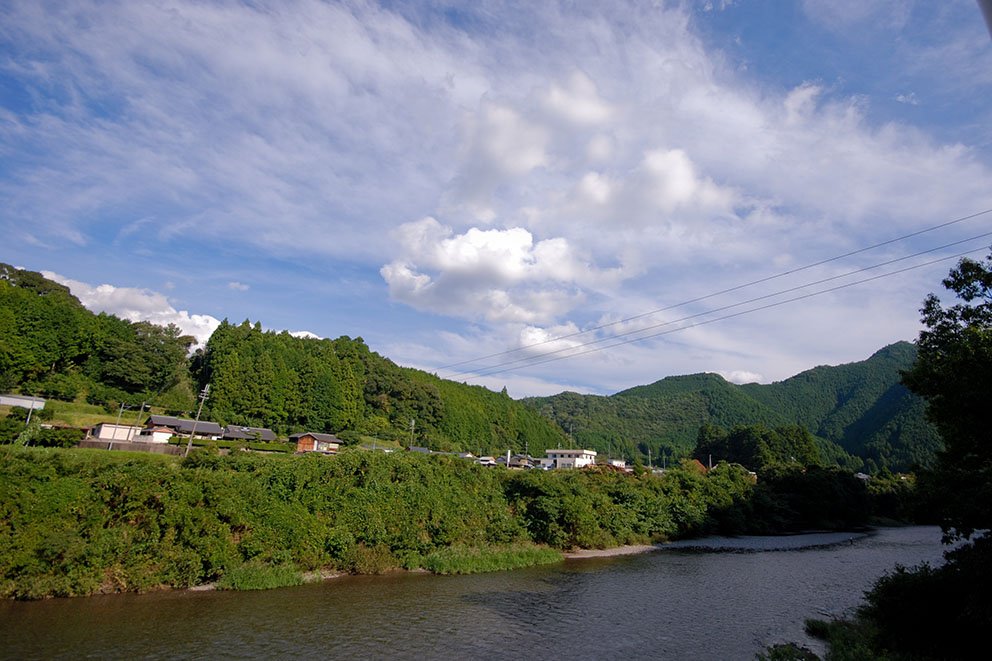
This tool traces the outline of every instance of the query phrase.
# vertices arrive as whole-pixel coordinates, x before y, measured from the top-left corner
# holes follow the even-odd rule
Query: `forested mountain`
[[[195,340],[173,325],[164,328],[147,322],[132,323],[110,315],[90,313],[64,286],[46,279],[38,273],[20,270],[0,263],[0,392],[18,388],[21,392],[68,400],[84,395],[92,402],[139,402],[154,399],[160,406],[179,409],[190,408],[194,401],[185,362],[188,351]]]
[[[728,430],[736,426],[762,424],[770,428],[801,424],[814,434],[822,457],[856,468],[863,458],[868,468],[887,466],[895,470],[930,464],[941,444],[935,429],[925,420],[923,403],[899,383],[900,371],[909,368],[915,358],[915,346],[905,341],[885,347],[864,361],[833,367],[817,367],[775,384],[733,385],[714,373],[672,377],[648,385],[635,387],[607,397],[563,393],[551,397],[529,398],[524,401],[552,419],[567,433],[571,432],[575,445],[646,459],[650,451],[652,458],[690,456],[702,425],[711,424]]]
[[[773,385],[733,385],[713,373],[673,377],[604,397],[566,393],[519,402],[487,389],[443,380],[418,370],[403,368],[371,351],[360,338],[306,339],[262,330],[260,324],[223,322],[204,348],[189,356],[193,340],[174,326],[164,327],[88,312],[65,287],[36,274],[0,264],[0,390],[37,394],[58,399],[82,398],[111,406],[124,401],[135,406],[144,401],[177,412],[194,410],[196,390],[212,385],[203,415],[218,422],[270,427],[282,434],[307,430],[392,439],[436,449],[494,453],[508,449],[539,454],[546,448],[570,442],[616,456],[660,462],[692,455],[701,425],[710,424],[728,430],[736,426],[762,424],[771,429],[802,425],[812,433],[822,459],[849,466],[901,468],[930,464],[941,440],[925,420],[923,403],[899,384],[899,371],[912,365],[916,347],[904,342],[885,347],[866,361],[835,367],[818,367]]]
[[[296,338],[288,333],[263,332],[259,324],[231,324],[225,319],[195,359],[193,369],[200,386],[210,383],[209,414],[220,423],[260,424],[281,431],[302,430],[335,432],[350,431],[404,441],[438,450],[483,452],[524,451],[540,452],[563,441],[561,432],[533,409],[509,398],[505,391],[497,394],[485,388],[446,381],[420,371],[401,367],[371,351],[361,338],[315,339]]]

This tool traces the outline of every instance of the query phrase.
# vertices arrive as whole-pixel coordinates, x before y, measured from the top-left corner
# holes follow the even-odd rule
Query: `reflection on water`
[[[940,563],[942,550],[937,527],[893,528],[834,547],[741,553],[712,553],[675,549],[637,556],[567,561],[557,565],[475,576],[441,577],[418,574],[338,578],[320,584],[263,592],[170,592],[23,603],[0,603],[0,658],[270,658],[275,656],[355,659],[382,657],[424,660],[447,658],[519,659],[523,658],[750,659],[767,644],[789,640],[815,646],[801,631],[805,618],[837,616],[857,605],[869,583],[896,564]]]

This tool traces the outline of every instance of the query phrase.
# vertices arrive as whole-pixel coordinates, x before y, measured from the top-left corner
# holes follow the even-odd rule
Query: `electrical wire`
[[[721,321],[772,308],[903,273],[978,252],[984,252],[988,247],[978,248],[943,257],[897,270],[795,297],[775,302],[712,319],[705,320],[681,327],[623,340],[615,343],[563,355],[553,355],[617,339],[637,333],[693,319],[794,291],[876,268],[939,249],[937,248],[837,276],[795,287],[739,303],[726,306],[676,320],[626,333],[531,357],[527,364],[516,367],[505,367],[526,359],[496,365],[472,372],[473,376],[466,380],[471,380],[584,355],[653,338],[691,328]]]
[[[439,371],[503,356],[593,332],[702,301],[807,270],[891,244],[951,226],[992,212],[991,208],[949,221],[842,254],[725,289],[692,299],[571,333],[558,336],[520,347],[445,365],[435,368]],[[453,376],[474,373],[474,369],[460,372],[455,372]]]

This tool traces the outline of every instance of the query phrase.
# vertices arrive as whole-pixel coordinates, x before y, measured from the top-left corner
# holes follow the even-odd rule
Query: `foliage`
[[[871,503],[866,485],[848,471],[837,467],[810,466],[804,469],[799,464],[769,464],[759,471],[753,502],[753,532],[771,533],[787,530],[796,531],[820,529],[850,530],[867,525],[871,511]]]
[[[241,591],[260,590],[299,585],[305,582],[303,575],[297,568],[290,564],[274,565],[268,565],[255,562],[249,562],[229,569],[221,576],[217,583],[217,588],[223,590],[237,590]]]
[[[804,647],[800,647],[792,643],[778,644],[767,647],[765,653],[759,653],[755,656],[758,661],[819,661],[819,657],[809,649]]]
[[[772,431],[763,425],[736,426],[728,433],[713,425],[707,424],[700,427],[693,457],[703,462],[711,460],[737,463],[756,471],[772,463],[797,463],[803,466],[820,464],[820,456],[814,440],[805,428],[797,426],[780,427]]]
[[[946,540],[972,540],[945,554],[945,564],[936,568],[925,565],[912,569],[899,568],[880,579],[866,595],[866,603],[853,620],[814,626],[831,643],[830,658],[845,659],[865,658],[918,659],[971,658],[985,646],[985,628],[992,619],[992,501],[992,452],[987,429],[988,402],[992,400],[992,256],[983,263],[964,258],[942,283],[962,301],[945,309],[934,294],[928,296],[921,311],[926,329],[920,333],[916,363],[902,375],[906,385],[926,401],[928,416],[944,438],[945,449],[938,454],[937,465],[919,475],[919,489],[930,513],[940,521]]]
[[[532,545],[516,545],[508,547],[492,547],[486,548],[455,546],[440,549],[429,554],[422,560],[422,566],[432,572],[439,574],[465,574],[498,571],[543,564],[552,564],[561,561],[562,556],[560,552],[544,547]]]
[[[291,566],[301,571],[323,568],[372,573],[399,567],[427,567],[439,572],[478,571],[548,561],[561,549],[643,543],[711,532],[742,532],[750,528],[748,503],[757,488],[748,472],[725,462],[708,473],[693,461],[655,476],[593,471],[510,471],[484,468],[453,456],[352,451],[335,456],[194,453],[182,460],[162,455],[8,446],[0,471],[0,596],[24,598],[82,595],[103,591],[144,591],[160,586],[183,587],[223,579],[235,587],[268,581],[269,569]]]
[[[573,433],[576,444],[606,453],[647,461],[649,450],[655,464],[692,455],[700,426],[708,424],[726,429],[760,424],[772,428],[800,426],[810,430],[822,461],[855,470],[862,468],[862,457],[876,467],[903,470],[931,464],[942,443],[934,428],[924,419],[924,403],[899,382],[899,373],[913,362],[916,347],[905,341],[881,349],[865,361],[834,367],[816,367],[779,383],[735,385],[712,373],[670,377],[649,385],[639,386],[609,397],[563,393],[550,397],[523,400],[554,421],[565,432]]]
[[[222,424],[234,422],[260,425],[279,430],[301,430],[336,433],[346,445],[357,444],[364,435],[447,451],[502,452],[506,449],[539,451],[560,443],[563,435],[535,411],[488,389],[446,381],[419,371],[401,368],[368,349],[361,338],[342,337],[335,340],[296,338],[287,333],[262,332],[260,325],[246,321],[237,326],[225,320],[212,335],[204,351],[194,360],[194,369],[201,386],[211,382],[210,416]]]
[[[967,538],[976,530],[992,529],[992,448],[988,433],[988,406],[992,396],[992,256],[985,262],[963,259],[942,283],[962,301],[945,309],[934,294],[928,296],[921,311],[926,329],[919,334],[917,362],[903,374],[906,385],[926,401],[928,416],[943,436],[946,446],[934,471],[921,476],[920,487],[927,493],[946,533],[953,537]]]
[[[44,447],[55,447],[66,448],[71,447],[84,438],[85,432],[80,429],[44,429],[40,429],[35,440],[35,444]]]
[[[163,327],[146,322],[129,322],[107,314],[96,315],[86,310],[68,289],[34,272],[20,270],[0,263],[0,374],[4,375],[4,390],[17,387],[24,393],[71,401],[84,393],[91,399],[125,401],[135,404],[148,400],[189,380],[185,362],[187,352],[195,338],[183,335],[175,325]]]

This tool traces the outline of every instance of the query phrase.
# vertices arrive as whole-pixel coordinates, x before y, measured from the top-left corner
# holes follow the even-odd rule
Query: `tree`
[[[939,454],[936,469],[922,476],[921,487],[928,495],[946,535],[951,538],[969,538],[974,531],[992,529],[992,443],[989,438],[988,406],[992,399],[992,253],[985,262],[964,258],[942,283],[962,301],[945,309],[935,294],[928,295],[921,310],[926,329],[919,334],[917,362],[903,374],[903,383],[926,401],[928,417],[943,437],[946,449]]]

